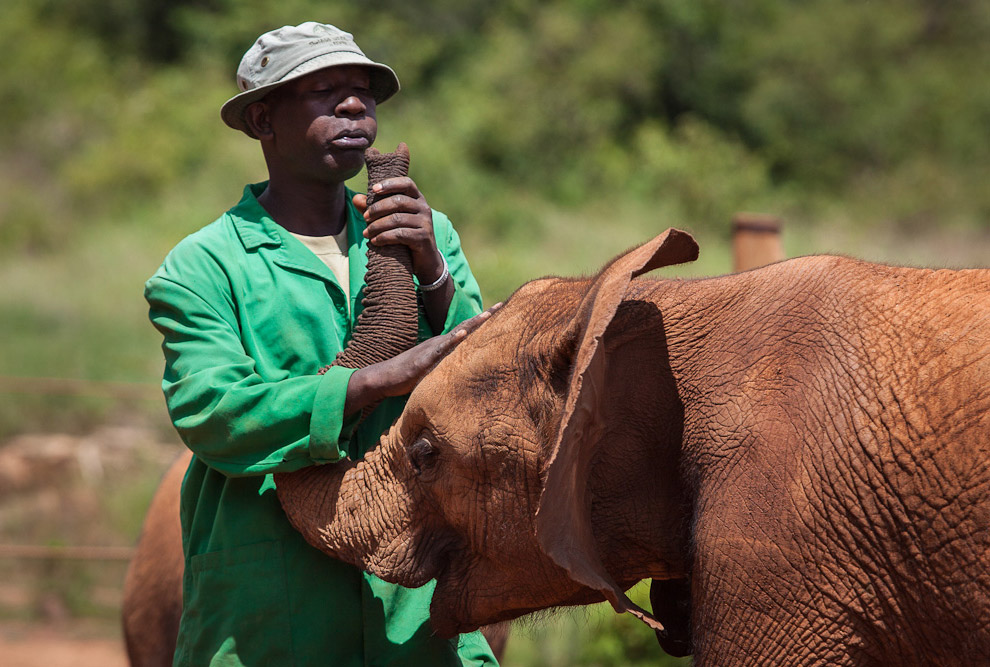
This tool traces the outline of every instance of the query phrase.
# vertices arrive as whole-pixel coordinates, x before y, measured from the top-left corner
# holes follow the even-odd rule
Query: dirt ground
[[[50,626],[9,622],[2,622],[0,626],[0,661],[4,667],[127,667],[128,664],[120,636],[114,636],[105,628],[96,628],[81,624],[61,624]]]
[[[180,448],[173,442],[160,443],[156,431],[143,424],[110,425],[85,435],[57,434],[24,434],[0,442],[0,667],[128,667],[119,624],[113,610],[119,609],[127,558],[118,555],[58,556],[57,547],[86,547],[127,549],[131,539],[123,531],[136,534],[135,519],[140,520],[152,489]],[[49,558],[10,550],[21,545],[52,548],[56,555]],[[73,617],[73,611],[86,615]]]

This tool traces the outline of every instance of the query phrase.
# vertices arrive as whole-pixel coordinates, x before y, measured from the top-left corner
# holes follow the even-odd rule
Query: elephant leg
[[[658,641],[662,649],[671,656],[679,657],[692,654],[691,629],[691,586],[689,578],[664,580],[652,580],[650,598],[653,614],[664,627],[664,631],[656,631]]]
[[[129,565],[124,584],[121,614],[125,645],[131,667],[170,667],[173,661],[182,610],[182,587],[184,562],[179,512],[181,483],[191,458],[191,452],[186,451],[176,459],[164,476],[151,501],[133,559]]]

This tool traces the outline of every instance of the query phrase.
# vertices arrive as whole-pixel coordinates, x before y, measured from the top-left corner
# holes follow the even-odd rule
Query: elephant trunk
[[[423,521],[413,516],[417,504],[414,499],[399,496],[401,490],[408,486],[395,475],[412,474],[407,464],[393,460],[394,450],[383,444],[358,461],[344,461],[331,465],[307,467],[296,472],[277,476],[277,487],[289,520],[309,544],[335,558],[407,587],[421,587],[437,574],[427,564],[435,565],[428,557],[408,550],[417,548],[417,542],[407,537]],[[285,503],[291,498],[291,507]]]
[[[290,521],[310,543],[348,562],[363,562],[362,554],[347,552],[348,547],[369,546],[370,536],[352,534],[358,530],[358,507],[364,512],[372,495],[365,495],[366,480],[362,480],[363,463],[343,462],[330,466],[317,466],[275,475],[277,495]],[[411,253],[405,245],[375,247],[369,244],[362,313],[358,317],[352,337],[345,350],[338,354],[333,364],[351,368],[361,368],[389,359],[414,346],[418,340],[418,301],[412,277]],[[383,154],[370,147],[366,153],[368,175],[369,207],[375,200],[371,186],[385,179],[408,174],[409,154],[406,144],[400,143],[395,153]],[[341,508],[346,507],[347,517],[338,517],[335,512],[340,494]],[[365,416],[374,406],[365,407]],[[336,536],[332,541],[327,538],[331,533]]]
[[[366,540],[359,539],[359,516],[355,516],[347,523],[337,513],[337,503],[342,502],[341,510],[349,516],[354,505],[344,509],[349,504],[339,495],[346,479],[351,487],[356,475],[360,478],[359,462],[343,461],[331,466],[311,466],[292,473],[276,475],[277,492],[290,522],[311,545],[321,544],[320,549],[332,556],[340,558],[347,556],[361,558],[362,554],[352,553],[360,544],[366,544]]]
[[[418,303],[416,289],[412,279],[412,261],[409,247],[402,245],[377,246],[369,245],[367,270],[362,312],[358,317],[353,335],[345,350],[339,353],[333,364],[349,368],[360,368],[389,359],[415,346],[418,341]],[[400,143],[395,153],[382,154],[372,147],[365,153],[368,173],[368,206],[372,205],[379,197],[371,193],[371,186],[388,178],[408,175],[409,153],[405,143]]]

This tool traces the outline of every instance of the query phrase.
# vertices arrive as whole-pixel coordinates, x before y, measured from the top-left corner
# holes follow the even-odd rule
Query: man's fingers
[[[487,310],[463,322],[446,335],[433,337],[419,346],[431,346],[427,352],[429,359],[429,366],[424,371],[424,375],[431,370],[474,330],[490,318],[492,314],[502,306],[501,301]]]
[[[367,195],[363,194],[355,194],[352,198],[352,202],[361,214],[363,215],[367,208]]]
[[[365,218],[384,218],[390,214],[402,212],[409,213],[417,213],[424,212],[428,209],[425,205],[421,205],[419,199],[412,198],[404,194],[397,194],[377,201],[369,208]]]
[[[419,198],[421,193],[413,180],[409,176],[399,177],[387,178],[372,186],[372,191],[376,194],[390,194],[401,193],[406,194],[413,198]]]
[[[402,244],[412,247],[423,240],[421,233],[416,228],[403,227],[400,227],[386,231],[379,232],[369,236],[370,242],[377,246]]]
[[[406,212],[396,212],[384,217],[379,218],[368,224],[365,230],[371,237],[377,236],[379,234],[396,229],[420,229],[426,226],[418,218],[418,214],[414,214]]]
[[[488,319],[497,310],[502,306],[502,301],[494,305],[485,311],[463,322],[450,333],[461,338],[476,329]]]
[[[440,348],[441,352],[439,356],[443,356],[447,354],[469,334],[476,329],[490,317],[494,307],[461,323],[453,330],[446,335],[441,337]]]

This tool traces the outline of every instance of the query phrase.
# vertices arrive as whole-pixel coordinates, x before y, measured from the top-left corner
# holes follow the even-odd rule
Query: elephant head
[[[303,469],[279,485],[280,497],[289,519],[311,544],[331,555],[366,569],[383,578],[412,588],[437,578],[431,614],[436,632],[447,636],[548,607],[608,600],[617,611],[629,611],[660,631],[663,626],[629,600],[623,591],[642,578],[668,579],[685,576],[686,527],[673,511],[669,519],[639,516],[630,503],[629,489],[648,490],[647,507],[684,502],[675,458],[679,440],[676,427],[659,433],[634,413],[644,408],[635,387],[614,380],[635,369],[636,358],[657,353],[663,342],[641,332],[661,317],[654,305],[624,301],[631,279],[655,268],[696,259],[698,246],[688,234],[671,230],[618,258],[592,279],[544,279],[522,286],[492,318],[442,361],[415,389],[402,415],[376,449],[359,462]],[[677,390],[645,365],[637,376],[644,386],[653,384],[647,409],[676,426]],[[621,347],[632,351],[612,363],[606,351]],[[666,406],[656,401],[657,391],[666,393]],[[616,459],[609,466],[598,465],[603,456]]]

